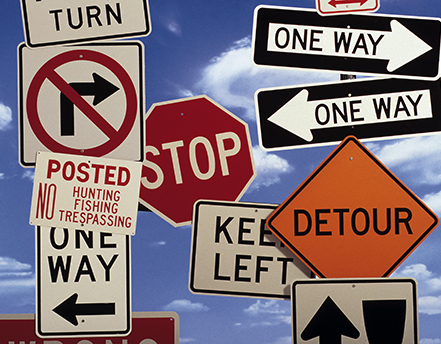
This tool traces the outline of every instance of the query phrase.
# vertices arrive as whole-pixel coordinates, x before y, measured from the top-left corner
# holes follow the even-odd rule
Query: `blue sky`
[[[333,146],[266,153],[259,148],[253,94],[258,88],[332,81],[338,81],[340,74],[256,67],[251,64],[251,34],[254,8],[262,2],[255,1],[149,0],[153,33],[141,39],[145,46],[146,111],[154,103],[190,96],[205,94],[247,122],[250,129],[257,172],[256,179],[241,200],[265,203],[281,203],[332,150]],[[191,226],[175,228],[153,213],[139,213],[136,235],[132,239],[133,311],[175,311],[179,314],[181,343],[244,343],[285,344],[291,342],[291,319],[290,302],[265,299],[196,295],[188,291],[188,279],[191,233]],[[18,161],[17,48],[24,39],[19,1],[3,1],[0,16],[0,39],[2,52],[0,58],[0,180],[0,313],[35,313],[35,267],[34,228],[28,224],[34,170],[22,168]],[[440,136],[433,135],[408,139],[369,142],[367,146],[403,182],[441,216],[441,153]],[[419,285],[420,344],[441,344],[441,262],[438,254],[441,241],[441,235],[437,228],[395,272],[394,276],[416,277]],[[435,0],[381,0],[380,13],[437,17],[441,17],[441,5]],[[279,0],[264,3],[274,5],[314,8],[315,0]]]

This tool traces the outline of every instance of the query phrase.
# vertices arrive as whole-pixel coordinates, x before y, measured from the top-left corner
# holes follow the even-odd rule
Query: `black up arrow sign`
[[[341,336],[346,336],[350,338],[356,339],[361,335],[357,329],[329,296],[328,296],[319,309],[310,321],[301,334],[301,338],[306,341],[319,336],[319,344],[342,344]]]
[[[120,89],[96,73],[92,73],[93,82],[70,83],[69,85],[81,96],[94,96],[93,105],[96,106]],[[74,136],[74,104],[65,94],[61,93],[60,98],[61,131],[61,136]]]
[[[115,315],[115,303],[87,303],[81,304],[77,303],[78,294],[76,292],[52,310],[56,313],[69,322],[75,326],[79,325],[78,324],[77,316],[87,316],[110,315]]]

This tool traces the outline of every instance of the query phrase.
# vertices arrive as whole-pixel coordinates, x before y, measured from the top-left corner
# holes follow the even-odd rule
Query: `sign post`
[[[26,343],[43,344],[53,342],[60,344],[69,344],[88,343],[101,344],[112,342],[136,344],[179,344],[179,317],[177,313],[173,312],[134,312],[132,315],[132,331],[128,334],[115,339],[114,337],[103,334],[99,336],[78,336],[73,338],[65,337],[56,337],[52,338],[48,341],[37,337],[35,330],[35,318],[34,314],[14,314],[0,315],[0,332],[6,343]]]
[[[151,31],[149,10],[147,0],[116,1],[95,0],[92,4],[87,5],[74,0],[60,2],[56,0],[21,0],[22,14],[26,41],[27,45],[33,48],[54,45],[63,45],[97,40],[125,38],[148,35]]]
[[[253,36],[253,61],[258,65],[314,69],[336,71],[346,74],[391,75],[408,78],[429,79],[436,80],[439,76],[441,22],[439,18],[388,16],[374,14],[331,16],[321,16],[315,11],[295,8],[260,6],[255,9]]]
[[[78,47],[53,47],[42,49],[29,49],[23,43],[19,48],[20,163],[25,167],[35,166],[36,151],[48,151],[60,153],[124,159],[139,161],[143,159],[143,130],[144,100],[143,43],[135,42],[110,42]]]
[[[380,0],[316,0],[316,7],[319,14],[324,15],[330,15],[350,13],[361,12],[375,12],[380,6]]]
[[[86,228],[89,230],[104,231],[113,233],[135,235],[141,170],[142,164],[138,162],[70,155],[45,152],[38,152],[37,157],[30,217],[30,225],[36,225],[80,229]]]
[[[175,226],[191,224],[193,205],[198,199],[209,199],[227,201],[235,201],[239,199],[251,183],[255,176],[255,170],[250,138],[247,124],[206,96],[200,96],[153,104],[147,114],[146,123],[146,157],[143,163],[140,197],[139,202]]]
[[[417,287],[416,280],[408,278],[390,278],[386,279],[338,279],[304,280],[295,281],[292,286],[292,316],[293,344],[309,344],[313,338],[323,344],[335,344],[347,341],[358,344],[373,343],[418,343],[418,320]]]
[[[378,78],[374,80],[361,79],[335,83],[325,83],[263,89],[256,91],[255,98],[260,144],[264,150],[273,150],[299,148],[335,144],[343,140],[346,136],[353,135],[362,140],[396,137],[406,137],[414,135],[441,132],[441,89],[439,81],[428,81],[390,78],[388,79]]]
[[[193,215],[193,230],[189,285],[190,289],[193,293],[284,299],[290,299],[290,291],[288,287],[295,279],[309,278],[313,276],[310,270],[283,244],[266,228],[266,219],[275,209],[276,205],[237,202],[205,201],[201,200],[195,203]]]
[[[36,226],[36,333],[41,337],[102,335],[119,336],[128,334],[131,329],[131,299],[130,236],[84,230],[71,230],[64,228]]]
[[[347,137],[312,173],[270,216],[267,222],[269,228],[320,277],[332,278],[355,277],[388,277],[399,265],[437,226],[439,221],[436,215],[400,181],[354,137]]]

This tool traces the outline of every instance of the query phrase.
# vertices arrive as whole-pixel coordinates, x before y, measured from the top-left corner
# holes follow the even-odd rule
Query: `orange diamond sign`
[[[430,233],[438,224],[438,217],[369,151],[354,137],[347,137],[316,169],[270,216],[267,221],[268,227],[306,264],[320,277],[335,278],[366,277],[388,277],[398,266]]]

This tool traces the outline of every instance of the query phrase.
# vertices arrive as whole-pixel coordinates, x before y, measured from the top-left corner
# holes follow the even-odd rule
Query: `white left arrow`
[[[421,90],[352,97],[350,95],[340,98],[320,100],[308,100],[309,93],[307,89],[303,89],[272,115],[267,119],[271,122],[309,142],[313,140],[312,130],[326,128],[334,128],[338,127],[402,121],[425,119],[433,117],[431,101],[430,90]]]
[[[269,23],[267,50],[273,52],[279,52],[318,55],[385,60],[389,61],[387,67],[387,72],[392,72],[431,50],[433,48],[395,19],[390,21],[390,31],[370,30],[350,28],[340,28],[302,25],[274,23]]]

